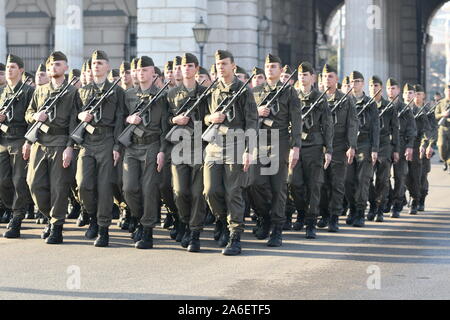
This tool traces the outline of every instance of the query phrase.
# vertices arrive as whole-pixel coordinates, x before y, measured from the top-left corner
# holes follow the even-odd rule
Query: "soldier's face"
[[[98,78],[102,78],[106,76],[110,68],[109,63],[105,60],[92,60],[92,68],[93,76]]]
[[[300,73],[299,71],[298,75],[299,81],[303,87],[311,86],[313,82],[313,76],[310,72],[306,72]]]
[[[24,70],[19,68],[19,66],[15,63],[8,63],[6,66],[6,79],[9,80],[16,80],[20,78],[21,77]]]
[[[427,95],[423,92],[416,92],[415,97],[415,104],[420,105],[422,105],[424,103],[426,96]]]
[[[291,75],[287,73],[282,73],[280,76],[280,80],[283,84],[284,83],[289,79]],[[294,81],[292,80],[291,80],[292,82]]]
[[[174,66],[174,77],[176,81],[181,81],[183,80],[183,76],[182,72],[181,65],[176,65],[178,66]]]
[[[68,69],[68,66],[66,62],[64,61],[54,61],[50,63],[48,67],[49,69],[49,77],[54,78],[58,78],[64,76],[64,75]]]
[[[199,69],[200,68],[193,63],[182,64],[182,72],[183,78],[188,79],[194,79]]]
[[[85,81],[86,85],[92,83],[93,81],[93,75],[91,70],[88,70],[83,73],[84,75]]]
[[[123,85],[130,86],[132,84],[131,71],[129,70],[122,70],[120,74],[121,80]]]
[[[154,67],[152,66],[148,66],[150,67],[146,67],[137,69],[137,76],[140,84],[145,84],[150,82],[154,80],[155,74]]]
[[[354,79],[350,82],[354,89],[354,93],[357,94],[358,94],[362,93],[364,86],[364,80],[360,79]]]
[[[210,77],[212,82],[213,81],[215,80],[217,76],[216,73],[212,72],[210,72]]]
[[[394,99],[400,92],[400,90],[399,86],[388,86],[386,89],[387,95],[390,99]]]
[[[370,97],[374,97],[374,95],[383,87],[378,83],[373,83],[369,84],[369,91]],[[381,95],[381,91],[377,96],[379,97]]]
[[[281,75],[282,71],[281,66],[279,63],[266,63],[265,66],[265,74],[268,80],[275,81],[279,79]]]
[[[202,83],[204,80],[203,86],[208,87],[212,84],[212,82],[209,77],[205,74],[201,74],[197,73],[196,76],[196,80],[198,83]]]
[[[415,91],[405,91],[403,94],[403,98],[406,103],[410,103],[409,102],[414,99],[415,95]]]
[[[262,74],[258,74],[260,75],[256,75],[252,80],[252,83],[253,87],[259,86],[265,83],[266,83],[266,79]]]
[[[245,82],[247,80],[246,75],[241,73],[237,73],[236,75],[238,79],[242,82]]]
[[[324,73],[322,76],[323,81],[327,88],[328,87],[333,88],[337,88],[338,79],[337,75],[333,72],[329,72],[331,73]]]
[[[231,77],[233,74],[236,67],[235,63],[232,63],[230,58],[220,60],[216,60],[216,64],[217,74],[218,77],[223,78]]]
[[[37,72],[35,78],[36,85],[40,86],[43,85],[47,84],[49,81],[49,80],[48,76],[46,72]]]
[[[175,83],[174,75],[173,74],[173,70],[165,70],[164,73],[165,78],[170,81],[171,85],[174,85]]]

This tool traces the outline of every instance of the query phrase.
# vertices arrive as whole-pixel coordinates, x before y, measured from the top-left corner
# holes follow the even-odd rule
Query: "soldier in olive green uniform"
[[[200,251],[200,233],[203,229],[206,212],[206,203],[203,194],[203,165],[202,156],[203,152],[202,143],[195,143],[194,138],[194,131],[192,131],[191,139],[187,146],[184,142],[186,138],[183,135],[183,141],[174,142],[176,145],[173,156],[177,156],[177,159],[172,159],[172,172],[175,200],[178,209],[179,217],[177,240],[181,241],[182,247],[187,248],[191,252],[196,252]],[[194,104],[198,98],[206,89],[195,82],[195,75],[199,67],[198,60],[194,55],[188,53],[183,55],[182,60],[183,83],[179,86],[170,90],[167,95],[170,125],[187,126],[194,130],[194,122],[199,123],[201,129],[208,103],[206,98],[190,116],[185,116],[184,112]],[[189,99],[192,101],[185,108],[181,114],[179,110]]]
[[[396,107],[398,112],[399,126],[399,161],[393,165],[394,177],[394,187],[392,195],[392,202],[393,204],[391,218],[399,218],[404,205],[405,183],[408,170],[408,163],[412,160],[414,143],[417,133],[416,122],[410,108],[406,108],[406,103],[408,103],[414,98],[414,88],[411,87],[411,95],[408,94],[410,86],[407,85],[403,96],[405,103],[401,102],[399,98],[396,103]],[[399,84],[395,79],[390,78],[387,82],[387,93],[390,101],[396,97],[401,91]]]
[[[161,179],[161,174],[164,164],[164,159],[167,148],[166,138],[168,123],[168,116],[165,95],[161,96],[141,117],[137,115],[159,91],[153,84],[154,68],[153,60],[149,57],[143,56],[136,63],[137,76],[141,86],[126,92],[126,106],[130,115],[126,120],[127,125],[133,124],[144,133],[141,138],[133,134],[131,145],[125,149],[123,176],[123,184],[125,198],[133,217],[138,220],[143,227],[142,234],[137,229],[134,238],[136,249],[153,249],[153,229],[158,223],[158,216],[160,208],[160,201],[159,186]]]
[[[320,193],[322,185],[324,182],[324,168],[327,169],[330,164],[332,159],[334,130],[330,111],[326,98],[321,98],[321,93],[312,87],[312,80],[314,73],[313,67],[307,62],[303,62],[298,69],[299,83],[300,87],[298,91],[303,115],[302,146],[299,163],[290,173],[289,180],[292,194],[296,205],[297,211],[305,211],[306,235],[306,239],[315,239],[317,219],[320,212]],[[318,101],[314,109],[310,108]]]
[[[384,222],[384,210],[387,205],[390,186],[390,174],[392,162],[398,162],[399,158],[399,131],[398,112],[393,104],[389,109],[386,109],[389,103],[382,96],[381,91],[375,98],[375,103],[379,114],[380,122],[380,137],[378,159],[374,167],[374,173],[376,176],[374,183],[371,181],[369,189],[369,199],[371,206],[367,216],[368,221],[372,221],[376,218],[377,222]],[[382,82],[379,77],[373,76],[370,80],[369,84],[370,96],[373,97],[378,90],[382,88]]]
[[[365,110],[364,108],[371,99],[364,94],[364,76],[359,72],[355,71],[350,74],[350,81],[353,86],[353,96],[359,121],[359,128],[355,161],[348,168],[346,179],[346,198],[349,204],[350,209],[350,213],[346,221],[347,225],[352,225],[356,227],[363,227],[365,224],[365,211],[369,195],[369,188],[370,180],[373,175],[373,168],[378,158],[380,138],[380,122],[378,112],[376,105],[372,102]]]
[[[109,66],[109,59],[105,52],[96,50],[92,55],[92,66],[94,78],[94,82],[78,90],[82,112],[78,115],[78,119],[91,125],[94,130],[90,132],[86,131],[78,158],[76,179],[79,187],[80,198],[90,217],[89,228],[85,235],[87,239],[97,238],[94,244],[97,248],[108,246],[109,242],[108,229],[112,221],[113,198],[113,185],[116,181],[114,174],[114,167],[118,165],[120,161],[121,149],[117,139],[123,129],[124,121],[124,90],[118,86],[113,89],[113,94],[106,99],[97,111],[90,113],[89,104],[93,99],[99,100],[103,94],[111,88],[112,84],[106,79]]]
[[[219,241],[219,245],[223,246],[228,243],[222,254],[229,255],[236,255],[241,253],[240,236],[244,229],[244,214],[245,206],[242,194],[242,188],[245,182],[246,173],[250,165],[252,152],[244,140],[238,137],[234,142],[233,135],[227,134],[224,139],[216,138],[213,142],[209,143],[206,149],[206,156],[204,168],[204,195],[213,213],[221,220],[223,225],[227,226],[227,216],[229,225],[223,229]],[[235,65],[233,55],[226,51],[218,50],[215,55],[217,70],[220,81],[212,92],[205,120],[206,125],[221,124],[222,134],[228,129],[233,130],[251,130],[256,134],[257,124],[257,113],[255,101],[250,89],[246,88],[229,112],[227,116],[216,109],[224,99],[231,98],[243,85],[234,75],[234,70]],[[232,149],[236,151],[231,153]]]
[[[25,216],[26,211],[32,201],[26,181],[26,170],[27,162],[23,159],[22,152],[22,147],[25,141],[24,137],[28,126],[25,120],[25,113],[34,93],[34,89],[25,84],[15,100],[11,101],[22,85],[21,79],[24,67],[24,64],[21,58],[13,55],[9,55],[7,61],[7,84],[0,96],[0,127],[0,197],[7,208],[13,210],[13,217],[4,236],[6,238],[20,238],[20,233],[21,223]],[[12,107],[9,110],[3,109],[12,101]]]
[[[268,101],[273,98],[283,85],[280,79],[282,68],[282,63],[280,58],[270,54],[266,57],[265,68],[267,83],[252,89],[257,105],[261,105],[258,109],[262,133],[267,135],[267,145],[259,145],[258,163],[251,167],[250,176],[251,180],[250,185],[251,196],[262,221],[262,226],[256,234],[257,238],[262,240],[268,237],[271,228],[272,232],[267,245],[271,247],[278,247],[282,245],[282,229],[286,218],[285,209],[287,194],[287,182],[290,150],[295,157],[292,161],[292,166],[296,165],[299,158],[301,144],[302,121],[299,101],[296,90],[289,84],[278,97],[273,105],[261,104],[264,100]],[[271,168],[276,168],[276,172],[263,172]],[[277,132],[278,136],[273,134]]]
[[[444,170],[447,171],[450,164],[450,83],[446,85],[445,94],[445,98],[440,101],[435,110],[435,117],[439,124],[438,131],[438,140],[437,144],[441,159],[444,161]]]
[[[73,142],[69,135],[75,127],[78,109],[76,88],[72,86],[68,87],[68,92],[59,99],[53,108],[46,113],[43,109],[46,105],[47,100],[55,98],[67,84],[64,74],[68,69],[66,56],[60,52],[53,52],[47,60],[47,68],[50,72],[51,82],[36,89],[26,113],[26,120],[30,125],[38,121],[49,127],[46,132],[41,130],[38,134],[38,141],[31,146],[31,156],[29,143],[25,143],[23,152],[25,158],[30,158],[28,169],[27,181],[30,188],[32,197],[39,211],[50,219],[50,225],[45,228],[42,237],[49,244],[58,244],[63,242],[62,231],[66,216],[71,185],[73,154]]]
[[[343,203],[345,192],[345,180],[348,164],[352,163],[354,159],[357,143],[358,121],[355,109],[351,101],[350,94],[336,109],[336,105],[345,95],[337,89],[338,79],[336,70],[327,63],[323,69],[322,78],[323,76],[324,85],[330,89],[327,94],[327,99],[329,107],[332,112],[332,116],[334,127],[333,152],[333,158],[329,167],[325,172],[325,180],[321,192],[321,210],[322,218],[318,224],[319,228],[328,226],[328,232],[338,232],[339,228],[338,221],[343,209]]]

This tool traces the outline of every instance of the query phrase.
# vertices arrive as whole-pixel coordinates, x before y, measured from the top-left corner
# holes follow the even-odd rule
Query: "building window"
[[[129,19],[127,30],[127,38],[125,46],[125,60],[130,61],[137,56],[137,17],[131,17],[131,16],[127,19]]]

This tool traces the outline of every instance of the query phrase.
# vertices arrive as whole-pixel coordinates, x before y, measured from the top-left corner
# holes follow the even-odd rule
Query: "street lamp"
[[[194,34],[195,39],[200,48],[200,65],[203,66],[203,51],[204,47],[208,40],[211,29],[204,23],[203,18],[204,17],[200,17],[200,19],[199,23],[195,25],[192,29]]]
[[[325,64],[329,57],[329,52],[330,50],[326,44],[323,44],[318,47],[318,53],[320,61],[321,67]]]

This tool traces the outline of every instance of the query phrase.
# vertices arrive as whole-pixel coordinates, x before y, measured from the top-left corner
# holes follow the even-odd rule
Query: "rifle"
[[[314,109],[322,102],[323,98],[330,89],[330,87],[328,87],[319,97],[309,108],[307,112],[304,114],[303,115],[303,119],[305,124],[308,129],[312,127],[314,124],[314,120],[313,118],[310,122],[308,119],[308,118]],[[308,106],[304,106],[302,109],[302,112],[306,107]]]
[[[440,121],[438,122],[438,126],[444,126],[446,123],[448,118],[442,117]],[[447,113],[450,109],[450,105],[448,105],[446,109],[446,111]]]
[[[27,82],[32,78],[28,76],[19,88],[10,98],[6,99],[2,107],[1,108],[0,114],[5,115],[6,115],[6,118],[7,122],[11,122],[14,116],[13,106],[15,101],[19,99],[23,92],[23,88]],[[2,123],[0,127],[0,130],[5,133],[7,133],[9,129],[8,125]]]
[[[409,107],[413,102],[415,100],[412,100],[406,105],[405,106],[399,113],[398,116],[399,118],[407,111]]]
[[[383,89],[379,89],[371,99],[365,104],[361,110],[357,115],[358,119],[374,101],[375,101],[375,98],[382,90]],[[363,115],[363,121],[362,122],[364,127],[365,123],[365,118]]]
[[[381,128],[384,128],[384,124],[383,115],[388,111],[392,109],[394,105],[394,103],[400,95],[399,93],[394,99],[390,101],[384,109],[383,109],[381,113],[379,113],[380,125]]]
[[[97,110],[101,107],[105,100],[113,94],[113,90],[121,80],[119,77],[112,85],[97,101],[97,98],[93,98],[83,109],[85,110],[89,109],[88,113],[93,114],[97,112]],[[71,135],[71,137],[77,144],[81,145],[84,140],[84,135],[86,131],[91,134],[93,134],[96,128],[83,120],[74,130]]]
[[[415,114],[415,119],[417,119],[421,117],[423,115],[425,115],[425,113],[424,113],[426,109],[430,104],[429,102],[423,106],[417,114],[416,116]]]
[[[120,135],[118,138],[119,142],[126,147],[132,146],[132,138],[133,134],[134,134],[141,138],[145,132],[137,127],[139,126],[134,124],[129,124]],[[149,110],[152,105],[157,101],[164,92],[169,85],[171,81],[167,81],[165,84],[149,102],[142,108],[134,114],[140,117]]]
[[[435,102],[433,105],[426,114],[428,116],[429,116],[435,113],[436,108],[439,103],[440,102]]]
[[[75,77],[54,97],[49,97],[38,111],[39,112],[45,112],[49,117],[50,124],[55,118],[51,119],[50,114],[53,108],[55,108],[57,103],[59,99],[66,95],[70,86],[75,84],[80,80]],[[30,128],[25,135],[25,139],[31,143],[35,143],[38,139],[38,135],[39,131],[43,131],[44,133],[48,133],[50,127],[39,121],[36,121]]]
[[[336,111],[341,105],[342,104],[347,101],[347,98],[351,92],[352,92],[354,88],[353,87],[338,101],[330,111],[333,117],[334,124],[338,123],[337,122],[337,116],[335,113]]]
[[[290,80],[294,77],[296,73],[293,73],[288,79],[287,81],[283,83],[282,88],[281,86],[269,101],[269,98],[271,94],[272,93],[268,93],[261,103],[256,107],[258,108],[264,106],[269,106],[272,115],[276,116],[279,112],[278,104],[275,104],[275,102],[281,94],[289,85]],[[269,127],[272,127],[274,121],[266,118],[259,118],[259,127],[261,127],[263,123],[264,124]]]
[[[216,78],[212,84],[201,94],[193,105],[185,112],[184,111],[184,116],[188,117],[194,110],[198,108],[203,99],[207,97],[212,89],[218,81],[220,79]],[[176,142],[176,140],[172,139],[172,137],[174,133],[177,129],[181,127],[186,127],[187,129],[187,126],[183,126],[175,125],[168,133],[165,138],[167,141],[172,142]],[[187,106],[187,104],[191,101],[190,97],[177,111],[175,115],[176,116],[180,115]]]
[[[236,101],[242,94],[247,87],[247,86],[252,80],[255,75],[256,74],[252,74],[251,76],[230,99],[224,99],[216,109],[216,113],[219,109],[221,114],[226,114],[233,106]],[[205,131],[202,136],[203,140],[209,143],[213,142],[218,132],[222,125],[223,124],[211,124]]]

